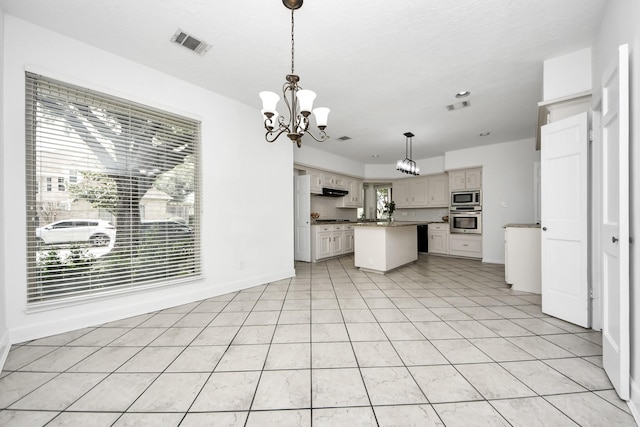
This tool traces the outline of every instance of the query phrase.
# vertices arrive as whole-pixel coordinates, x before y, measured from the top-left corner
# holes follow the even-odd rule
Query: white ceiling
[[[413,159],[420,159],[442,155],[445,151],[534,137],[536,133],[537,104],[542,98],[542,61],[590,46],[607,0],[308,0],[295,14],[295,70],[302,87],[317,92],[316,106],[331,107],[327,132],[332,138],[320,144],[305,136],[302,143],[367,164],[388,164],[404,157],[404,132],[413,131]],[[251,106],[258,111],[246,121],[261,128],[259,90],[279,92],[290,69],[290,11],[278,0],[54,0],[0,0],[0,8],[7,13],[178,77]],[[213,45],[203,57],[169,41],[178,28]],[[462,90],[471,91],[471,107],[449,113],[444,106],[458,101],[453,95]],[[291,144],[283,135],[277,143]],[[337,140],[344,135],[353,138],[347,141]],[[490,136],[480,137],[481,132],[491,132]]]

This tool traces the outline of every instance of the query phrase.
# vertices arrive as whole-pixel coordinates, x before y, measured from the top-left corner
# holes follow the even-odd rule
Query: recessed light
[[[378,154],[372,154],[371,157],[373,158],[377,158],[381,156]]]
[[[470,91],[463,91],[456,93],[455,97],[458,98],[462,98],[466,97],[470,95]]]
[[[483,132],[478,135],[482,137],[490,135],[490,132]]]

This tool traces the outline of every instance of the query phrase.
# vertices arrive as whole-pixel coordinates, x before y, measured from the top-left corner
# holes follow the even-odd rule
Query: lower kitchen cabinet
[[[354,249],[354,233],[352,225],[342,224],[338,225],[313,225],[311,234],[311,257],[312,261],[316,261],[327,258],[348,253],[352,253]]]
[[[435,254],[449,254],[449,223],[432,223],[428,225],[428,252]]]
[[[354,251],[354,234],[353,225],[346,225],[345,227],[344,238],[344,253],[353,253]]]
[[[450,255],[478,258],[482,258],[482,235],[455,234],[451,234],[449,239],[450,247]]]

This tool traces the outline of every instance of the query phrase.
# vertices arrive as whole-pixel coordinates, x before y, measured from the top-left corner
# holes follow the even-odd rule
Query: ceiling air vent
[[[467,100],[462,102],[451,104],[446,106],[447,111],[452,111],[457,110],[468,107],[470,106],[470,102],[471,101]]]
[[[211,46],[205,42],[201,41],[179,29],[170,40],[188,49],[201,55],[203,55],[208,51]]]
[[[346,141],[351,139],[352,138],[347,136],[343,136],[338,138],[337,139],[341,141]]]

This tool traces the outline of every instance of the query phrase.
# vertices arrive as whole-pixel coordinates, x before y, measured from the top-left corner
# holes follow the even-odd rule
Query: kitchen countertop
[[[512,224],[507,224],[502,228],[540,228],[540,224],[519,224],[516,223]]]
[[[414,226],[427,224],[430,222],[411,222],[395,221],[391,222],[387,221],[379,221],[377,222],[365,222],[355,223],[354,226],[369,227],[399,227]]]
[[[414,225],[425,225],[433,223],[446,224],[442,221],[399,221],[389,222],[385,220],[377,221],[359,221],[341,220],[336,221],[320,221],[322,222],[312,221],[310,225],[332,225],[349,224],[359,226],[386,227],[394,227]]]

